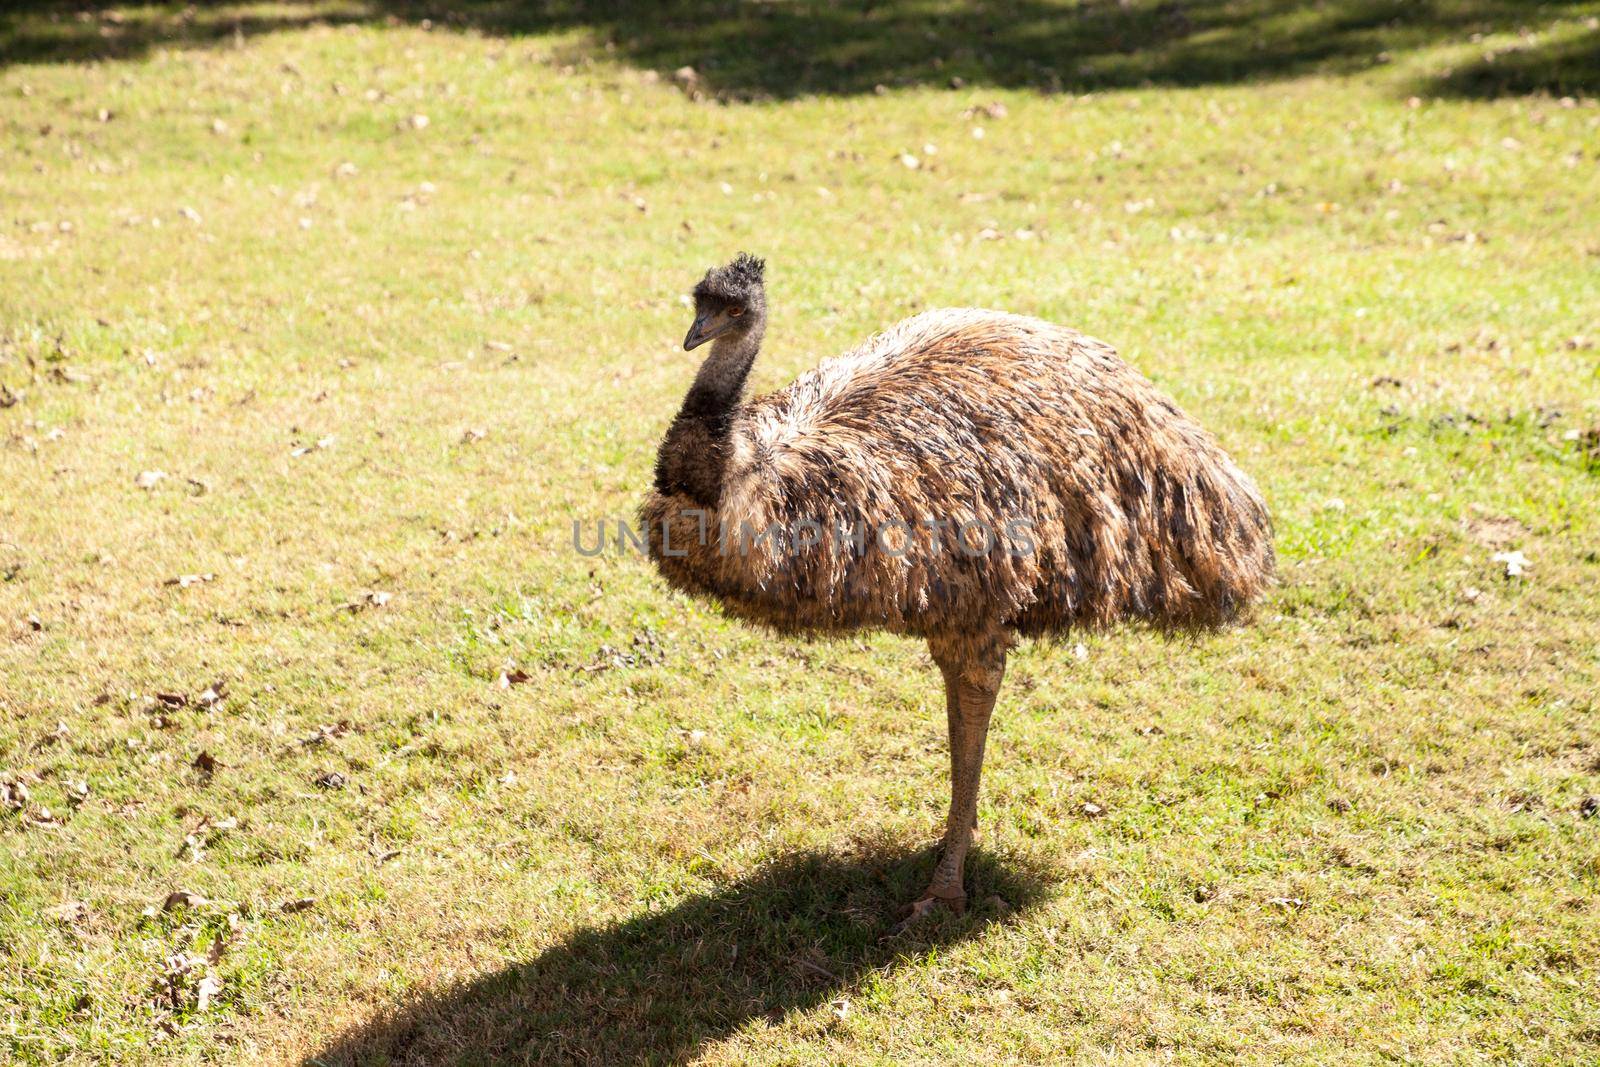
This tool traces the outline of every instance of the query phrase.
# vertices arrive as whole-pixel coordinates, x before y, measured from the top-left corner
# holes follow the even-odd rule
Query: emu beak
[[[683,343],[683,350],[690,351],[711,339],[713,332],[710,328],[706,317],[697,317],[688,332]]]

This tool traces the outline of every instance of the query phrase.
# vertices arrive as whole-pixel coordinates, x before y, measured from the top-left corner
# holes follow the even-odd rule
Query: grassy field
[[[879,3],[866,11],[820,4],[522,5],[266,4],[104,8],[21,2],[0,15],[0,1059],[16,1062],[1148,1063],[1600,1063],[1600,596],[1600,3]],[[1216,433],[1263,487],[1276,518],[1282,580],[1249,627],[1189,642],[1116,631],[1016,655],[991,737],[968,914],[890,937],[892,911],[926,879],[948,792],[942,696],[924,648],[882,635],[823,645],[774,640],[669,593],[634,552],[576,553],[571,524],[632,515],[695,359],[680,352],[688,286],[740,248],[766,255],[774,321],[755,385],[766,390],[918,308],[976,304],[1045,316],[1109,340]]]

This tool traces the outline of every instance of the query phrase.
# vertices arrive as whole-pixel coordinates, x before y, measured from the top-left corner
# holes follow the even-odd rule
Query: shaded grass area
[[[270,14],[235,5],[134,5],[106,10],[53,0],[25,0],[0,17],[0,54],[13,63],[132,58],[154,47],[228,45],[264,33],[364,21],[436,26],[517,37],[581,30],[609,55],[663,73],[690,66],[695,72],[692,89],[735,99],[862,93],[920,85],[972,84],[1077,92],[1145,85],[1201,86],[1320,73],[1352,73],[1391,63],[1408,52],[1510,33],[1522,39],[1500,55],[1420,80],[1416,91],[1484,95],[1542,92],[1577,95],[1596,91],[1594,5],[1583,0],[1349,0],[1301,6],[1269,0],[1005,0],[974,4],[927,3],[920,0],[854,0],[850,3],[683,0],[641,5],[613,0],[481,0],[449,4],[380,0],[275,5]]]
[[[1407,99],[1446,70],[1584,38],[1586,7],[1562,4],[1557,31],[1524,40],[1507,13],[1479,43],[1441,35],[1365,70],[1313,63],[1262,82],[1198,82],[1057,95],[979,55],[963,89],[941,67],[885,91],[786,93],[718,72],[685,38],[651,63],[693,62],[704,85],[653,76],[597,32],[622,9],[497,29],[486,7],[458,26],[416,8],[198,5],[205,48],[115,42],[169,7],[51,22],[37,5],[5,10],[6,30],[67,41],[0,69],[0,937],[0,1059],[113,1063],[631,1059],[718,1064],[965,1062],[1583,1062],[1595,1058],[1600,915],[1596,449],[1600,434],[1594,99],[1485,94]],[[764,391],[922,307],[977,304],[1042,315],[1108,339],[1209,428],[1261,483],[1276,520],[1283,579],[1248,627],[1188,642],[1122,630],[1018,651],[993,729],[971,917],[892,938],[893,908],[925,878],[948,777],[937,670],[916,645],[878,635],[820,645],[774,640],[670,594],[634,553],[575,554],[570,524],[631,515],[648,482],[653,447],[692,374],[681,293],[740,247],[767,255],[774,321],[754,385]]]
[[[875,995],[874,983],[901,961],[957,940],[979,935],[986,926],[1034,903],[1040,894],[1042,872],[1023,873],[984,855],[970,874],[977,904],[966,917],[943,916],[935,923],[898,937],[886,934],[884,921],[931,871],[934,855],[910,857],[880,848],[843,855],[791,855],[712,893],[602,929],[584,930],[528,961],[451,989],[441,990],[344,1037],[307,1059],[312,1064],[485,1062],[512,1054],[526,1062],[680,1063],[691,1060],[701,1048],[750,1024],[774,1026],[823,1005],[837,1020],[847,1018],[854,1000]]]
[[[1593,95],[1600,90],[1600,30],[1591,16],[1583,22],[1584,29],[1546,35],[1541,39],[1519,41],[1503,49],[1494,50],[1439,77],[1434,83],[1438,94],[1481,98],[1523,93],[1542,92],[1560,95]]]

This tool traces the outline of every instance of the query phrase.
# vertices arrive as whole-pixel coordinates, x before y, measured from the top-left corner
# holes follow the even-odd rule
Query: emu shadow
[[[250,36],[317,25],[383,21],[506,37],[582,31],[589,40],[567,58],[577,62],[589,53],[668,73],[685,66],[695,68],[694,91],[731,99],[862,94],[881,87],[971,85],[1075,91],[1150,85],[1222,85],[1312,73],[1350,73],[1388,62],[1410,50],[1523,28],[1536,30],[1589,13],[1585,0],[1336,0],[1309,5],[1260,0],[789,0],[352,0],[342,4],[286,2],[264,16],[239,5],[169,3],[109,12],[78,0],[13,0],[0,6],[0,64],[129,58],[156,47],[221,46]],[[1507,67],[1429,80],[1415,90],[1453,96],[1594,90],[1593,39],[1571,48],[1529,49]]]
[[[812,1009],[845,994],[866,975],[934,946],[976,937],[987,925],[1012,919],[1039,899],[1045,876],[1024,862],[975,852],[968,859],[969,913],[962,917],[943,915],[900,935],[893,934],[892,913],[925,882],[935,858],[929,850],[910,853],[871,849],[843,855],[803,854],[780,861],[713,892],[612,925],[581,930],[537,957],[459,986],[425,993],[396,1012],[349,1031],[306,1062],[329,1067],[351,1064],[527,1063],[678,1064],[755,1019],[777,1021],[790,1013]]]

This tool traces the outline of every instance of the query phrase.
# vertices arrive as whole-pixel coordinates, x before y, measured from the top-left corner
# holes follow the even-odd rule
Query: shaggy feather
[[[1215,625],[1233,619],[1269,582],[1273,565],[1270,523],[1260,492],[1211,437],[1103,342],[1038,319],[977,309],[944,309],[913,316],[775,392],[728,412],[719,439],[693,442],[699,459],[714,451],[720,460],[716,493],[655,492],[640,510],[653,559],[672,586],[716,600],[737,617],[790,633],[876,628],[942,639],[999,631],[1035,637],[1132,619],[1171,629]],[[1026,529],[1027,538],[998,538],[987,553],[977,551],[978,525],[961,545],[929,522],[976,523],[994,535]],[[824,534],[810,545],[811,523]],[[849,535],[865,529],[865,545]]]

